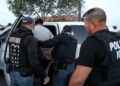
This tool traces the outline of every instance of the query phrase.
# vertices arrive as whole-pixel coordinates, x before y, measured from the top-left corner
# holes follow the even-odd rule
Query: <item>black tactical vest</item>
[[[62,38],[62,43],[60,43],[56,46],[55,47],[52,51],[52,55],[56,62],[58,62],[62,64],[63,63],[74,63],[75,61],[75,56],[77,44],[77,40],[71,35],[70,35],[67,33],[62,33],[61,35],[63,39]]]
[[[77,40],[72,36],[74,35],[70,35],[66,34],[68,37],[68,39],[66,39],[66,51],[65,49],[64,54],[66,57],[68,62],[71,61],[75,61],[75,56],[77,45]]]
[[[104,60],[93,68],[93,69],[84,86],[120,86],[120,35],[116,33],[112,32],[110,32],[106,30],[107,31],[102,31],[95,33],[93,37],[94,37],[101,41],[101,43],[102,41],[106,49],[107,53],[107,54]]]
[[[9,49],[10,63],[12,67],[12,69],[19,69],[25,67],[23,68],[28,67],[30,66],[27,54],[26,48],[24,47],[23,46],[23,42],[25,38],[29,35],[32,35],[32,32],[19,32],[21,33],[17,32],[13,34],[12,34],[9,39]]]

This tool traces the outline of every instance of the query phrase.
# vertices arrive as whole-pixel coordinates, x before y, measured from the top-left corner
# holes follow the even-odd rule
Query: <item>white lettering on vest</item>
[[[120,59],[120,50],[119,50],[115,52],[118,54],[117,55],[117,59]]]
[[[111,42],[109,43],[110,49],[111,51],[120,49],[120,40],[118,41]]]
[[[9,42],[11,42],[15,43],[20,44],[21,39],[17,37],[10,37]]]
[[[113,49],[116,53],[117,59],[120,59],[120,40],[112,42],[109,43],[110,51],[113,51]]]

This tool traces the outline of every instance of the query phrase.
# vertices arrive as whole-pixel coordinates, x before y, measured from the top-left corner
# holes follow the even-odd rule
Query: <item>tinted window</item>
[[[9,30],[4,33],[5,34],[0,35],[0,39],[2,42],[6,40],[4,39],[6,39],[8,35],[10,30]]]
[[[84,27],[85,26],[77,25],[71,25],[75,38],[77,39],[80,44],[85,40],[88,35]]]
[[[56,27],[51,25],[45,25],[45,27],[49,29],[55,37],[56,34]]]
[[[120,34],[120,31],[116,32],[116,33]]]

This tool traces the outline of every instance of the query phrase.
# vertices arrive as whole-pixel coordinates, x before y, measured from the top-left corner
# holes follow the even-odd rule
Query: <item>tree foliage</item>
[[[77,9],[78,9],[82,6],[81,3],[83,0],[7,0],[7,2],[9,6],[9,10],[11,11],[17,16],[21,13],[25,15],[26,14],[30,16],[34,15],[35,14],[36,14],[43,18],[46,18],[49,14],[52,15],[56,16],[65,15],[72,10]]]
[[[78,20],[78,22],[81,18],[81,8],[84,3],[84,0],[58,0],[57,9],[57,15],[66,15],[71,13],[72,11],[77,12]]]
[[[54,7],[54,2],[55,4],[56,0],[7,0],[7,2],[9,6],[9,10],[13,12],[15,15],[16,16],[18,16],[20,13],[29,15],[30,16],[31,16],[37,13],[38,15],[38,12],[40,16],[43,17],[47,17],[48,14],[52,14],[53,11],[52,11]]]

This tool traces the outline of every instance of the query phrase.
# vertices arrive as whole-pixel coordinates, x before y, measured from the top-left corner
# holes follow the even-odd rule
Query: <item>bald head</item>
[[[95,20],[100,23],[103,22],[107,23],[106,22],[106,14],[103,9],[99,8],[93,8],[89,10],[82,16],[85,17],[89,20],[91,20],[89,21]]]

